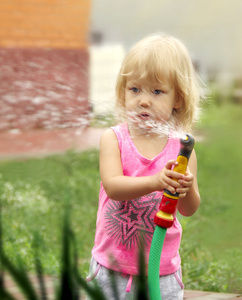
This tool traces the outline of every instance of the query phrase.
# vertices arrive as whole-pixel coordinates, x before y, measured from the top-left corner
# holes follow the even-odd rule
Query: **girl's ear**
[[[183,102],[183,98],[181,96],[177,96],[175,100],[174,107],[174,109],[178,109],[182,107]]]

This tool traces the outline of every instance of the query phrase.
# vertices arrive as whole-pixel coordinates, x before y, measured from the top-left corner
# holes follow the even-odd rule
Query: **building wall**
[[[90,10],[90,0],[0,0],[0,18],[1,22],[0,33],[0,47],[33,47],[66,48],[87,48],[87,41],[86,34],[88,30]]]
[[[88,78],[89,68],[88,37],[90,9],[90,0],[0,0],[0,18],[1,22],[0,33],[0,131],[15,130],[49,129],[87,126],[90,109],[88,98],[89,82]]]
[[[124,47],[120,43],[115,45],[111,45],[95,46],[90,47],[90,73],[89,71],[90,85],[89,100],[92,106],[93,112],[96,116],[102,116],[113,115],[115,111],[115,87],[118,73],[120,69],[122,61],[125,55]]]

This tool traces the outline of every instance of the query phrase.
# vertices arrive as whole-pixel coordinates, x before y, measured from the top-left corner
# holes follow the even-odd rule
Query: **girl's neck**
[[[142,128],[138,126],[139,127],[132,125],[134,124],[128,124],[128,128],[131,138],[141,138],[149,140],[150,139],[167,139],[168,135],[160,131],[156,130],[152,127],[146,127]]]
[[[132,128],[129,127],[129,133],[132,140],[136,148],[140,154],[144,157],[148,159],[152,159],[158,155],[163,150],[166,145],[169,137],[164,135],[162,136],[156,133],[142,130],[140,128],[136,129]]]

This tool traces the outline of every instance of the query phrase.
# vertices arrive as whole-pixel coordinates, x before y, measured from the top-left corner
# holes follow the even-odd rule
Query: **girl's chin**
[[[140,121],[133,122],[133,124],[132,125],[138,129],[143,131],[150,132],[156,128],[157,126],[155,122],[153,121],[155,120],[138,120]]]

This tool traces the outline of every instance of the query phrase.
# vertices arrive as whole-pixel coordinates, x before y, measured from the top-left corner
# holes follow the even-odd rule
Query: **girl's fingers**
[[[192,185],[192,181],[178,180],[179,184],[183,187],[191,187]]]
[[[168,177],[165,182],[166,184],[165,189],[169,190],[172,193],[176,193],[178,188],[181,188],[182,186],[177,181],[172,179]]]
[[[171,170],[174,165],[178,165],[178,162],[175,160],[169,160],[166,165],[165,168]]]
[[[178,180],[178,181],[181,185],[185,187],[189,187],[192,186],[193,180],[194,178],[192,174],[188,176],[184,176],[183,178]]]
[[[176,191],[177,193],[182,194],[186,194],[189,190],[189,188],[181,187],[182,188],[177,188]]]
[[[167,190],[173,194],[177,193],[176,192],[176,188],[175,188],[171,186],[166,186],[168,187],[164,190]]]
[[[179,165],[177,164],[179,163],[175,160],[169,160],[166,165],[164,171],[165,178],[163,180],[165,181],[166,185],[165,189],[169,190],[172,193],[176,193],[176,192],[180,194],[180,198],[184,198],[189,190],[192,184],[193,180],[193,176],[187,168],[185,175],[174,171],[172,170],[173,166]]]
[[[185,178],[183,174],[170,170],[166,170],[165,174],[166,176],[171,178],[171,179],[173,178],[179,180],[181,180]]]
[[[183,186],[178,182],[179,181],[173,179],[174,177],[172,178],[169,176],[165,178],[165,180],[166,184],[167,184],[175,188],[178,188]],[[178,179],[177,177],[176,179]]]

